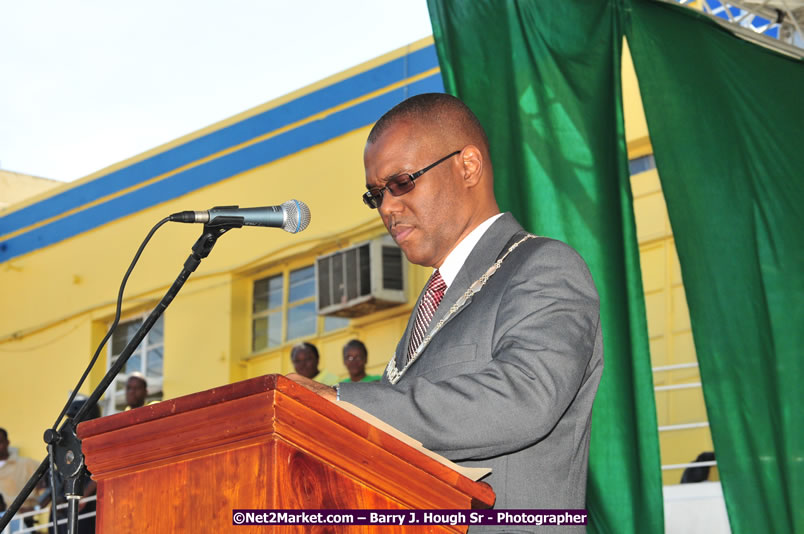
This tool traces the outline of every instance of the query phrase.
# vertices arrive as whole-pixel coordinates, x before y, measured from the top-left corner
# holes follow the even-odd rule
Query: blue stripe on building
[[[126,189],[176,169],[306,118],[438,66],[434,45],[426,47],[266,111],[153,156],[50,197],[0,218],[0,235],[4,235],[80,207],[90,202]],[[5,261],[7,250],[2,248],[5,243],[0,243],[0,261]]]
[[[371,124],[391,107],[407,97],[427,92],[440,92],[444,90],[440,72],[428,77],[312,122],[220,157],[100,204],[73,214],[0,243],[0,262],[5,262],[15,257],[53,244],[105,224],[234,176]],[[254,132],[250,138],[260,134]],[[345,100],[354,98],[353,94]]]

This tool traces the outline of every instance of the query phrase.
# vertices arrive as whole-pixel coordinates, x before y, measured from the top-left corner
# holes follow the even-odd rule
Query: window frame
[[[109,415],[125,411],[125,385],[131,374],[124,372],[133,357],[139,355],[141,364],[139,371],[145,376],[148,383],[146,402],[162,400],[164,393],[163,389],[164,381],[165,335],[166,336],[164,314],[158,318],[157,323],[161,322],[162,328],[161,342],[152,342],[152,330],[148,332],[126,363],[126,367],[116,376],[104,393],[102,399],[103,415]],[[108,371],[117,359],[113,353],[114,337],[119,334],[121,326],[137,321],[142,324],[151,312],[128,316],[119,322],[113,334],[107,342],[106,351],[106,371]],[[148,376],[148,351],[161,348],[162,356],[161,377]],[[123,404],[123,409],[117,409],[119,399]],[[118,384],[122,385],[121,389],[117,389]]]
[[[349,327],[352,321],[346,320],[341,324],[337,324],[333,327],[332,321],[327,321],[328,317],[320,315],[316,312],[315,304],[318,290],[315,277],[315,258],[304,261],[290,263],[277,268],[260,272],[251,279],[249,295],[249,347],[252,355],[267,353],[304,340],[315,339],[334,333]],[[282,276],[282,301],[279,306],[265,309],[255,313],[255,288],[257,283],[266,280]],[[261,347],[255,347],[256,338],[254,325],[255,320],[259,319],[281,310],[281,338],[279,343],[275,345],[269,345],[270,339],[266,334],[266,345]],[[313,314],[315,318],[315,328],[313,332],[290,338],[289,319],[291,310],[313,303]],[[311,269],[313,274],[309,281],[313,287],[312,294],[291,302],[290,297],[291,290],[290,285],[291,274],[306,269]]]

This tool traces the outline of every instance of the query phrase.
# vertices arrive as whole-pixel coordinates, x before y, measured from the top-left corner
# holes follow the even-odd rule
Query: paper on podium
[[[476,481],[491,473],[491,468],[471,468],[461,466],[434,452],[427,449],[418,441],[407,435],[383,421],[358,407],[346,401],[336,401],[336,404],[354,415],[416,449],[431,458],[470,479]]]

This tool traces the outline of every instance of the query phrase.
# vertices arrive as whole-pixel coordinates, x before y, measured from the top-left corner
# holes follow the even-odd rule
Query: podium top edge
[[[233,400],[267,392],[277,390],[295,397],[306,395],[307,390],[281,375],[275,374],[270,374],[220,386],[207,390],[125,411],[96,419],[80,423],[77,430],[78,437],[82,440],[96,435],[163,418]]]
[[[475,482],[382,430],[372,426],[366,421],[343,408],[279,374],[270,374],[222,386],[88,421],[79,424],[77,434],[81,440],[100,437],[104,434],[159,421],[165,419],[241,399],[265,397],[267,403],[275,407],[281,398],[290,399],[323,416],[358,436],[388,450],[405,462],[415,465],[423,471],[450,484],[470,498],[472,508],[490,508],[496,500],[492,488],[483,482]]]

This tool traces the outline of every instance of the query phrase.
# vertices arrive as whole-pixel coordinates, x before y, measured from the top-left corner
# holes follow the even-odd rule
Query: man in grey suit
[[[337,397],[360,407],[422,442],[424,446],[462,465],[491,467],[493,471],[486,480],[497,494],[495,509],[584,509],[592,406],[603,368],[598,295],[586,265],[576,252],[561,242],[527,234],[510,213],[500,214],[493,191],[493,174],[486,135],[474,114],[458,99],[441,93],[414,96],[393,108],[376,123],[369,136],[364,155],[367,190],[363,202],[377,209],[388,230],[411,263],[435,268],[380,383],[340,383]],[[552,528],[520,526],[471,527],[469,532],[550,532]],[[297,376],[292,378],[332,400],[336,391]],[[584,528],[554,527],[557,532],[568,533]]]

